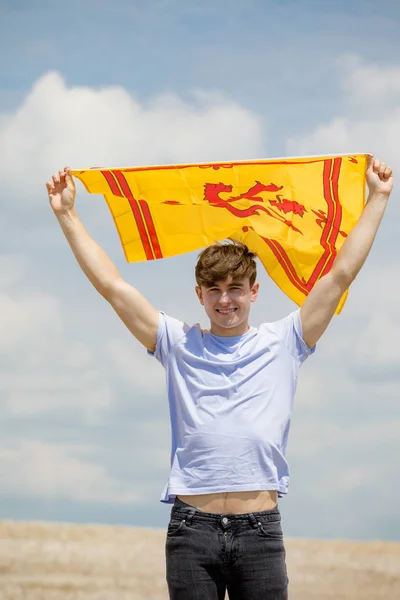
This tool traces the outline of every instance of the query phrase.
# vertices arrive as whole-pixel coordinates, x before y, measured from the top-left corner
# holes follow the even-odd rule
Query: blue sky
[[[374,152],[400,170],[400,47],[398,41],[400,6],[397,1],[238,1],[68,2],[10,2],[0,1],[0,147],[2,154],[0,204],[0,479],[0,519],[48,519],[60,521],[103,522],[164,527],[169,511],[158,500],[168,474],[169,444],[168,413],[161,368],[149,359],[80,272],[47,204],[44,182],[59,166],[122,165],[328,153]],[[396,243],[400,221],[396,188],[371,255],[353,288],[343,314],[335,319],[313,356],[302,368],[289,443],[292,482],[289,496],[280,502],[287,536],[400,539],[398,458],[399,442],[400,353],[398,343],[399,252]],[[105,249],[126,279],[139,288],[156,307],[185,320],[207,324],[193,292],[196,253],[151,264],[126,264],[104,199],[89,196],[79,187],[77,209],[87,229]],[[261,295],[253,310],[254,325],[283,316],[294,307],[260,270]]]

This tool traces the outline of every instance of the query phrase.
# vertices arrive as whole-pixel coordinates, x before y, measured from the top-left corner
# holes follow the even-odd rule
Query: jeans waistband
[[[280,520],[280,513],[278,505],[272,509],[261,511],[237,514],[227,513],[211,513],[202,511],[193,506],[182,501],[176,496],[171,512],[171,516],[183,516],[190,522],[194,517],[207,520],[220,521],[222,517],[227,517],[231,521],[237,522],[244,521],[249,521],[253,527],[258,519],[262,518],[263,520],[274,521]]]

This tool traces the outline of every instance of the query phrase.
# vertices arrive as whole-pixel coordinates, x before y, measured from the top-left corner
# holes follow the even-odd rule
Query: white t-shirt
[[[263,324],[258,328],[252,327],[243,335],[232,337],[216,336],[197,325],[191,327],[180,321],[160,313],[155,356],[165,368],[172,430],[171,469],[169,479],[160,498],[161,502],[172,503],[177,495],[189,495],[225,492],[263,490],[277,490],[279,495],[287,493],[289,484],[289,471],[285,456],[299,366],[316,348],[310,349],[303,340],[299,310],[276,322]]]

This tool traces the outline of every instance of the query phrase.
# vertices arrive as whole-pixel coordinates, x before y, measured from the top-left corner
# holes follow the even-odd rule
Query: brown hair
[[[199,256],[195,270],[195,275],[198,286],[210,287],[219,281],[223,281],[230,275],[235,279],[242,279],[249,277],[250,287],[252,287],[256,279],[257,274],[256,270],[255,253],[251,252],[246,245],[240,242],[234,242],[232,243],[216,243],[203,250]]]

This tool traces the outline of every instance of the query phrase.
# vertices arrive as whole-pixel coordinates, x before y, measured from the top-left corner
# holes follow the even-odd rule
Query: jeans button
[[[222,519],[222,523],[225,525],[229,524],[228,523],[228,519],[227,517],[223,517]]]

